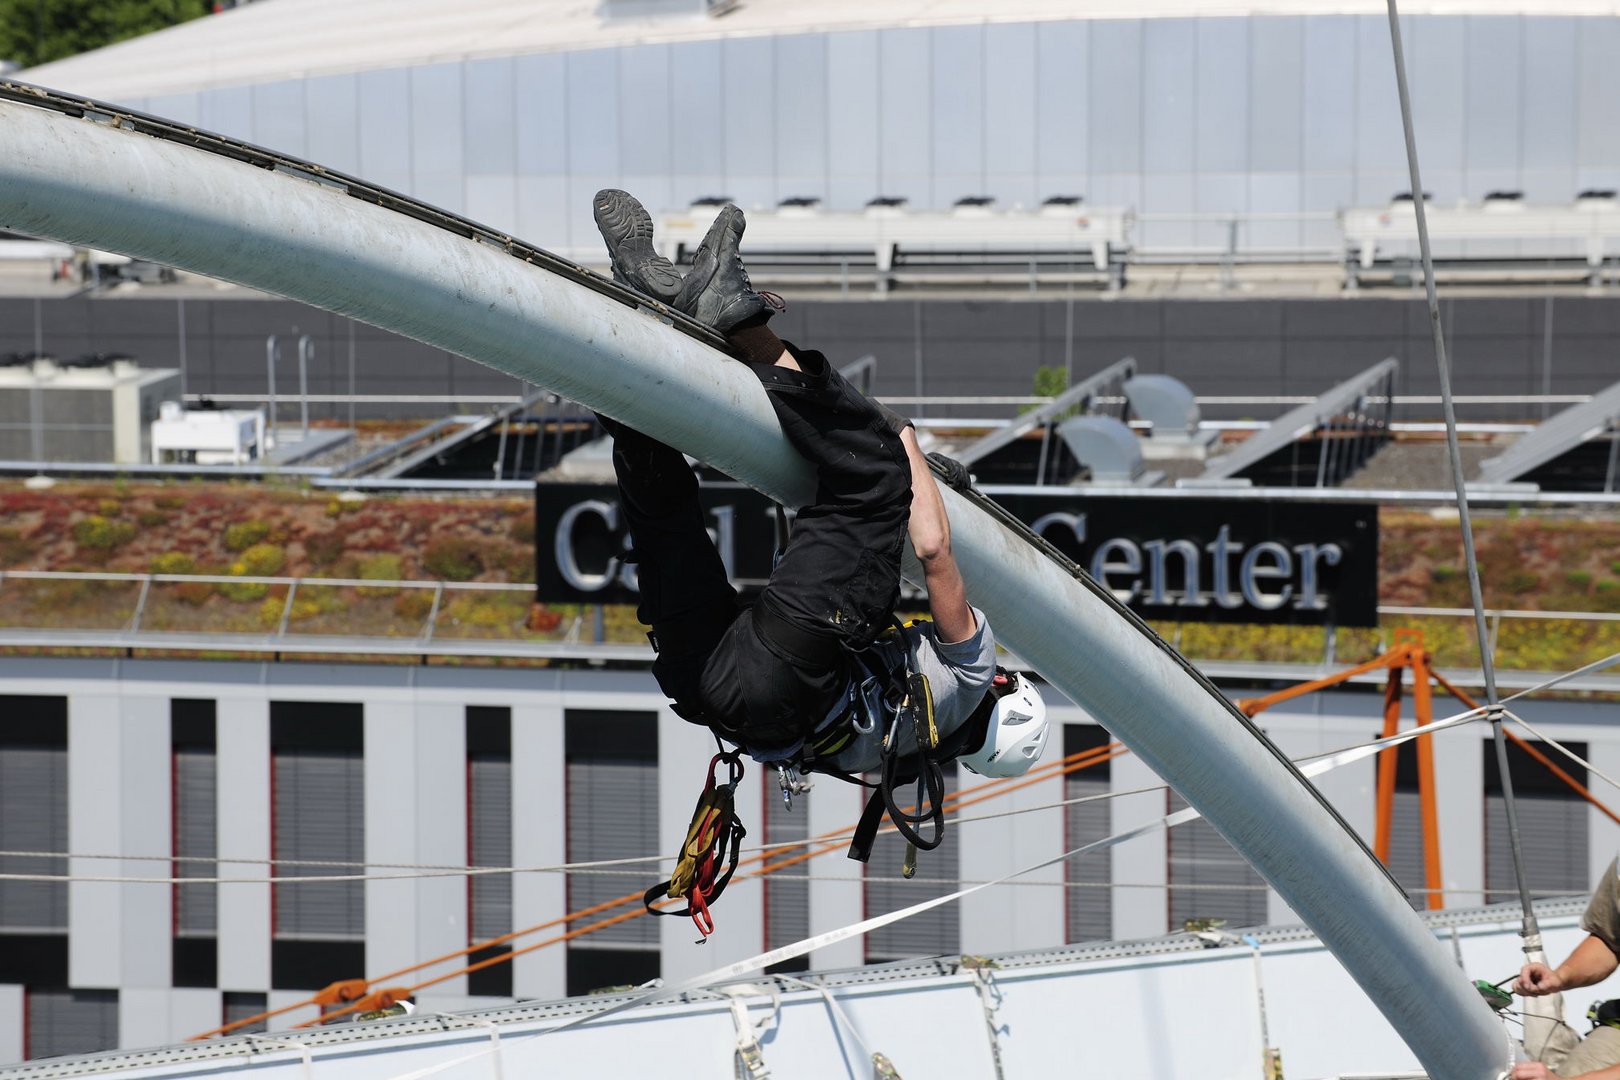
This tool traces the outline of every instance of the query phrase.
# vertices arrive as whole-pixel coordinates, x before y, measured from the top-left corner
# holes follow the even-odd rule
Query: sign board
[[[1047,493],[1027,489],[991,497],[1082,566],[1143,617],[1164,620],[1376,626],[1378,510],[1372,505],[1322,504],[1198,497],[1111,497],[1058,487]],[[538,484],[536,498],[537,596],[545,602],[636,603],[635,564],[625,561],[628,539],[612,484]],[[775,548],[773,505],[763,496],[737,483],[703,484],[701,495],[710,532],[733,583],[746,595],[764,586]]]

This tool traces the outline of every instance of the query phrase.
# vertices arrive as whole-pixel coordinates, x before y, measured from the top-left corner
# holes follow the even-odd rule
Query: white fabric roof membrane
[[[21,80],[64,91],[114,101],[327,74],[457,61],[470,58],[739,36],[1058,19],[1273,15],[1384,14],[1383,0],[812,0],[744,0],[728,14],[713,18],[697,12],[699,0],[689,0],[694,14],[603,14],[613,5],[591,0],[264,0],[19,74]],[[1403,14],[1620,15],[1616,0],[1406,0]],[[620,10],[636,6],[620,0]]]

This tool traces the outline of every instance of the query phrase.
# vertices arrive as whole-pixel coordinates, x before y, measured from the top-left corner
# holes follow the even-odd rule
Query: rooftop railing
[[[474,660],[585,663],[649,663],[653,655],[631,607],[623,605],[535,605],[533,584],[370,579],[15,570],[0,572],[0,651],[114,650],[119,652],[221,657],[322,655],[391,661],[466,663]],[[1283,677],[1283,667],[1335,664],[1379,651],[1391,628],[1421,626],[1440,666],[1456,669],[1476,664],[1471,609],[1381,605],[1379,627],[1361,629],[1153,622],[1160,634],[1213,674],[1248,678]],[[1546,611],[1488,608],[1488,632],[1502,668],[1526,672],[1573,669],[1620,652],[1620,611]]]

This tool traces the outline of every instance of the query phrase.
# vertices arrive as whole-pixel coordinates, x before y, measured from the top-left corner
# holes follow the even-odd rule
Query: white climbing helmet
[[[988,724],[985,742],[978,750],[959,756],[959,764],[984,777],[1007,778],[1023,775],[1040,756],[1048,735],[1049,725],[1045,703],[1032,683],[1015,673],[1007,673],[1008,686],[995,686],[991,692],[996,698]]]

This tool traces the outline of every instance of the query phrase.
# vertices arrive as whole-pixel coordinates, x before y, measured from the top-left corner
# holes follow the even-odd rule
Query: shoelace
[[[780,295],[773,292],[763,290],[759,290],[758,293],[770,307],[777,311],[785,311],[787,305],[784,300]]]

